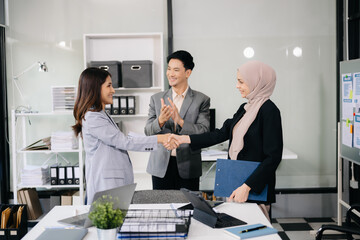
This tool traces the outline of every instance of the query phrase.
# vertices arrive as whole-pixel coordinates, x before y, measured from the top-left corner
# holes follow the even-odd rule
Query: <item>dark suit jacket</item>
[[[189,86],[189,88],[179,112],[184,121],[183,128],[178,125],[174,131],[174,123],[172,119],[170,119],[160,128],[158,121],[161,107],[161,98],[163,98],[166,105],[170,105],[168,98],[172,99],[172,89],[152,95],[149,106],[149,116],[145,128],[145,134],[148,136],[156,134],[173,133],[181,135],[200,134],[209,131],[210,123],[210,98],[203,93],[193,90]],[[177,162],[179,174],[181,178],[187,179],[200,177],[202,173],[201,156],[201,151],[200,149],[193,151],[190,148],[188,144],[183,144],[176,149]],[[160,144],[158,144],[158,150],[151,153],[147,168],[147,172],[152,175],[162,178],[165,176],[169,161],[170,155],[170,151],[168,151]]]
[[[268,190],[268,202],[275,202],[275,172],[281,160],[282,156],[283,144],[282,131],[280,111],[272,101],[268,99],[261,107],[254,121],[250,126],[244,137],[244,147],[239,153],[237,157],[238,160],[244,160],[262,162],[259,166],[247,180],[246,183],[251,189],[257,193],[260,193],[267,183],[269,185]],[[233,128],[245,113],[244,107],[245,103],[243,103],[231,119],[227,119],[224,123],[221,129],[217,129],[213,132],[196,135],[190,135],[191,141],[190,147],[193,149],[197,149],[211,146],[229,139],[229,146],[231,145]]]

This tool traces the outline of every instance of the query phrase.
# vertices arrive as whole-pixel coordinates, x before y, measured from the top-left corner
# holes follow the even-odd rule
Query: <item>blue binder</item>
[[[221,159],[217,159],[216,171],[214,193],[215,196],[224,197],[229,197],[234,190],[242,185],[258,166],[260,162],[247,161],[239,160]],[[260,194],[250,191],[249,195],[248,200],[259,201],[267,201],[268,184]]]

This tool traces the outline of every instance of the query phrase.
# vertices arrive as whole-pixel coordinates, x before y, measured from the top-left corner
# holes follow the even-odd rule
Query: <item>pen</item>
[[[262,226],[257,227],[244,230],[243,230],[238,233],[242,234],[240,233],[244,233],[248,232],[262,229],[267,228],[268,227],[264,225]]]

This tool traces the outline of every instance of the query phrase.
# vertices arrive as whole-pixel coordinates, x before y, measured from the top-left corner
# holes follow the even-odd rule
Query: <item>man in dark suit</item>
[[[198,134],[209,131],[210,123],[210,98],[203,93],[193,90],[189,87],[188,80],[194,67],[193,57],[186,51],[181,50],[170,54],[167,58],[168,67],[166,75],[171,89],[155,94],[151,98],[149,108],[149,116],[145,128],[145,135],[151,135],[165,133],[173,133],[181,135]],[[153,189],[179,189],[183,187],[192,190],[199,190],[199,178],[202,174],[201,157],[201,150],[193,151],[190,149],[188,144],[184,144],[175,150],[169,151],[162,146],[159,146],[157,151],[151,153],[147,168],[147,172],[152,175]]]

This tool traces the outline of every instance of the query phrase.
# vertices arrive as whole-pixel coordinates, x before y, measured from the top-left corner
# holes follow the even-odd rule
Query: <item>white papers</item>
[[[360,114],[356,114],[354,120],[354,147],[355,147],[360,149]]]
[[[78,139],[77,139],[72,131],[60,131],[56,132],[52,132],[51,137],[51,149],[56,151],[57,150],[62,150],[77,149],[78,147]]]
[[[342,143],[347,146],[350,147],[352,147],[352,139],[351,124],[348,123],[343,121],[342,124]]]
[[[353,117],[353,100],[352,102],[353,96],[353,89],[352,74],[350,73],[346,74],[343,74],[342,77],[342,118],[343,120],[352,119]]]
[[[354,88],[353,95],[353,99],[355,104],[360,104],[360,72],[358,72],[353,74],[353,84]]]
[[[42,166],[44,167],[38,166],[26,166],[26,167],[22,169],[20,176],[21,180],[21,182],[24,186],[41,185],[47,184],[50,180],[50,173],[49,166]]]
[[[355,84],[353,82],[353,78],[352,73],[345,73],[347,74],[342,74],[341,78],[342,86],[342,97],[341,95],[342,103],[342,117],[341,121],[342,127],[342,133],[341,140],[343,144],[349,147],[353,147],[353,135],[354,113],[354,105],[353,96],[354,98],[353,85],[354,84],[356,102],[357,100],[360,100],[360,80],[357,82]]]

